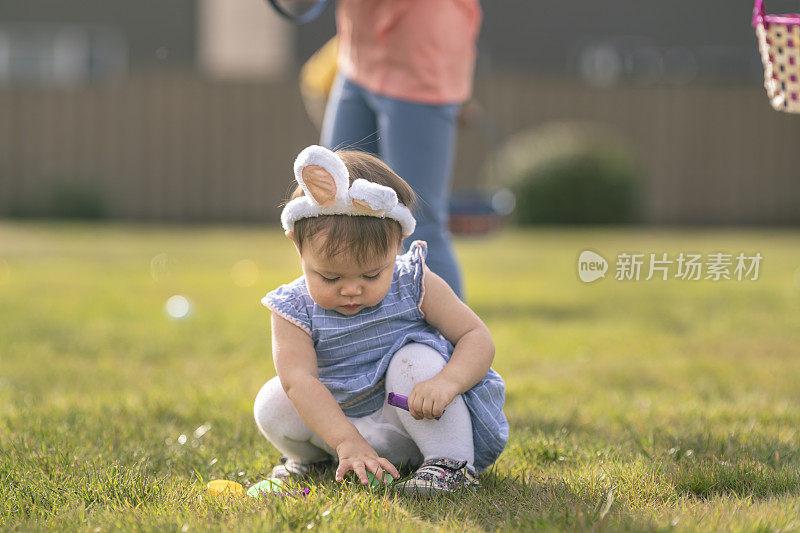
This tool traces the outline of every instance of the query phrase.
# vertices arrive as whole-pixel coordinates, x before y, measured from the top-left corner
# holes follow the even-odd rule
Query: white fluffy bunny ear
[[[397,194],[392,188],[362,179],[356,179],[349,188],[349,195],[353,204],[358,210],[376,214],[382,216],[391,211],[398,203]]]
[[[410,236],[414,231],[416,222],[410,210],[398,200],[397,193],[391,188],[362,179],[355,179],[351,187],[349,183],[349,173],[342,159],[335,153],[321,146],[313,145],[302,150],[294,162],[295,177],[305,194],[288,202],[281,213],[281,223],[286,232],[293,231],[295,221],[304,218],[338,214],[351,215],[364,215],[395,219],[399,222],[404,236]]]
[[[320,206],[329,206],[335,203],[346,201],[349,184],[349,173],[342,159],[329,149],[317,145],[313,145],[302,150],[295,160],[294,167],[295,178],[308,197],[312,199]]]

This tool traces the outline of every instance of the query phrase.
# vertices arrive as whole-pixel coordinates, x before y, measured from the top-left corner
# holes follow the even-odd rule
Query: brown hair
[[[399,247],[403,237],[400,224],[394,219],[369,216],[333,215],[322,215],[297,220],[294,225],[294,239],[298,248],[302,252],[303,243],[313,235],[324,234],[325,241],[320,253],[329,258],[347,252],[362,265],[371,257],[384,257],[392,246]],[[380,159],[366,152],[350,150],[343,150],[335,152],[345,164],[349,173],[350,184],[359,178],[392,188],[397,193],[398,201],[413,211],[417,196],[409,185]],[[297,184],[287,202],[304,195],[302,188]]]

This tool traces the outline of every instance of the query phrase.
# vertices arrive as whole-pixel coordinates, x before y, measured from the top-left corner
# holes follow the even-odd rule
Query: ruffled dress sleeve
[[[283,285],[268,293],[261,299],[261,303],[275,313],[306,331],[310,335],[312,335],[311,325],[311,321],[306,299],[307,290],[305,286],[304,279],[301,277],[291,283]]]
[[[422,315],[420,307],[424,296],[424,286],[423,282],[424,266],[427,255],[427,242],[418,240],[413,242],[406,253],[398,257],[396,263],[397,282],[401,292],[412,299]]]

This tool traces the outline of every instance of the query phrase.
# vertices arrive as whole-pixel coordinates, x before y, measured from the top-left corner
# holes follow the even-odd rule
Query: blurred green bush
[[[105,218],[107,214],[107,208],[104,196],[96,187],[85,181],[71,181],[63,180],[55,183],[50,193],[49,203],[46,215],[58,218],[73,218],[94,219]]]
[[[54,177],[46,180],[47,186],[39,187],[34,194],[25,195],[22,199],[15,199],[9,213],[11,217],[22,218],[63,218],[96,219],[108,218],[108,207],[105,192],[87,179],[67,177]]]
[[[516,206],[512,219],[516,224],[614,224],[635,222],[639,220],[642,172],[632,149],[627,142],[602,126],[582,123],[556,123],[513,135],[494,156],[487,171],[494,175],[492,181],[509,188],[515,194]]]

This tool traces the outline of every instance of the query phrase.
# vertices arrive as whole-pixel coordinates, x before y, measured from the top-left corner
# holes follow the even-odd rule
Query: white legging
[[[381,409],[365,417],[348,418],[377,453],[397,466],[404,465],[417,466],[425,459],[441,457],[467,461],[471,469],[474,461],[474,450],[471,419],[462,395],[458,395],[447,407],[440,420],[416,420],[406,411],[384,403]],[[335,451],[309,429],[282,388],[279,379],[275,376],[259,390],[254,407],[255,420],[260,431],[284,456],[302,463],[309,463],[337,457]],[[408,396],[416,383],[434,377],[446,364],[440,354],[426,345],[419,343],[409,343],[395,353],[386,372],[386,391]]]

